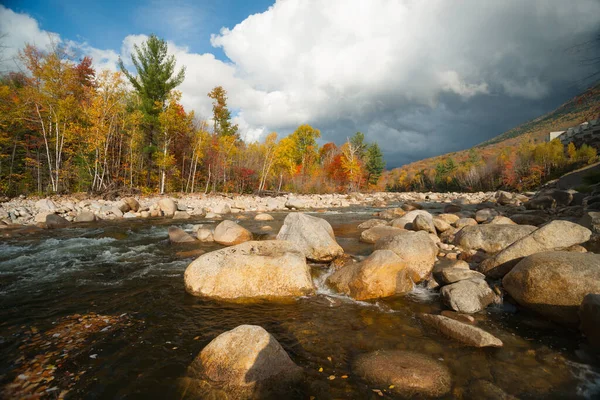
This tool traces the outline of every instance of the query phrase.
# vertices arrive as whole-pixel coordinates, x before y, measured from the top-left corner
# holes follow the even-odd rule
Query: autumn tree
[[[151,172],[153,168],[153,155],[157,148],[157,142],[159,134],[159,126],[158,117],[165,105],[171,91],[182,83],[185,77],[185,67],[180,68],[176,73],[176,61],[174,56],[168,54],[168,46],[165,40],[153,34],[140,46],[135,45],[131,56],[131,60],[137,72],[135,76],[127,69],[120,58],[118,64],[120,69],[125,75],[141,99],[141,109],[143,113],[145,125],[144,152],[146,159],[147,176],[146,185],[150,187]]]
[[[212,108],[213,112],[214,134],[221,136],[237,136],[238,126],[232,123],[231,118],[231,113],[227,106],[227,92],[222,86],[218,86],[208,93],[209,98],[213,99],[213,106]]]

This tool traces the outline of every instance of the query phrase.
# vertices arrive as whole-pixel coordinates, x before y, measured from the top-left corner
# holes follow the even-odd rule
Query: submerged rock
[[[480,328],[440,315],[420,314],[418,316],[421,321],[439,331],[443,334],[466,345],[476,347],[500,347],[504,346],[501,340]]]
[[[407,269],[411,274],[411,278],[417,283],[426,278],[432,270],[435,262],[438,251],[438,247],[436,245],[426,232],[422,231],[415,232],[411,231],[402,231],[393,236],[383,238],[377,241],[375,245],[375,249],[380,250],[392,250],[404,262],[408,265]]]
[[[557,322],[576,325],[579,321],[579,308],[585,296],[590,293],[600,293],[600,255],[589,253],[566,252],[546,252],[530,255],[518,263],[504,278],[502,282],[505,289],[520,305],[533,310]]]
[[[365,300],[386,297],[409,292],[413,289],[413,283],[407,270],[407,264],[396,255],[393,251],[387,250],[376,250],[367,258],[361,262],[346,266],[339,269],[328,278],[327,283],[340,292],[349,295],[358,300]]]
[[[238,224],[233,221],[225,220],[216,226],[213,235],[215,243],[216,242],[223,245],[229,246],[238,244],[252,240],[252,233]]]
[[[277,240],[287,240],[297,245],[304,254],[307,259],[317,262],[328,262],[343,254],[343,250],[336,241],[332,227],[326,220],[308,215],[303,213],[295,212],[287,215],[281,228],[277,236]]]
[[[168,227],[169,241],[174,244],[185,243],[195,242],[196,240],[189,234],[180,228],[174,226]]]
[[[451,389],[451,376],[447,367],[440,362],[427,356],[415,352],[396,350],[385,350],[366,354],[359,356],[354,364],[354,372],[374,385],[387,388],[394,393],[404,397],[440,397],[449,393]]]
[[[522,258],[536,253],[560,249],[583,243],[589,240],[591,235],[591,231],[583,226],[567,221],[555,220],[539,228],[528,235],[516,241],[492,258],[484,261],[479,267],[480,272],[491,278],[501,278],[509,272]]]
[[[274,395],[302,377],[302,369],[294,363],[276,339],[260,326],[248,325],[241,325],[232,330],[222,333],[210,342],[199,354],[189,368],[189,374],[195,379],[205,379],[216,384],[233,398],[259,398],[270,395]]]
[[[506,393],[502,389],[490,382],[483,379],[479,379],[471,382],[467,391],[467,398],[471,400],[478,400],[482,399],[491,400],[518,400],[518,398]]]
[[[203,255],[190,264],[187,268],[184,275],[186,291],[194,295],[228,300],[243,299],[270,299],[291,298],[314,293],[314,288],[309,269],[303,253],[298,246],[288,241],[272,240],[265,241],[252,241],[214,251]]]

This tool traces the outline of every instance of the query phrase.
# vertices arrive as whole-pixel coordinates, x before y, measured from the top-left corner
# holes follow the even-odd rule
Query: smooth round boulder
[[[213,231],[209,229],[205,228],[201,228],[197,230],[197,237],[199,241],[207,243],[214,242]]]
[[[263,328],[259,326],[249,325],[241,325],[214,338],[199,354],[190,366],[188,372],[192,377],[216,383],[227,391],[234,398],[260,398],[269,394],[274,390],[279,390],[302,377],[302,369],[294,363],[276,339]]]
[[[486,224],[488,225],[465,226],[455,235],[454,244],[465,250],[481,250],[490,253],[495,253],[500,251],[507,247],[516,241],[528,235],[537,229],[536,227],[524,225],[498,225]]]
[[[128,205],[130,210],[134,212],[135,212],[139,211],[140,207],[140,205],[138,201],[135,198],[131,197],[126,197],[121,200]]]
[[[269,214],[263,213],[259,213],[261,214],[257,214],[254,218],[254,220],[259,221],[271,221],[275,219]]]
[[[413,281],[417,283],[426,278],[432,271],[436,258],[438,252],[438,248],[427,232],[423,231],[414,232],[412,231],[402,231],[393,236],[382,238],[375,243],[375,250],[391,250],[398,255],[400,259],[408,265],[408,270]]]
[[[403,216],[399,218],[394,219],[391,224],[391,226],[399,228],[408,229],[412,229],[412,224],[415,218],[419,215],[423,216],[429,220],[432,220],[432,216],[429,212],[422,210],[414,210],[407,213]]]
[[[498,215],[488,222],[488,224],[493,225],[517,225],[514,221],[509,218],[504,216]]]
[[[216,214],[220,215],[227,214],[231,213],[231,208],[229,204],[224,202],[220,203],[216,204],[218,205],[213,206],[211,211]]]
[[[558,251],[536,253],[523,259],[503,278],[502,282],[505,289],[515,301],[524,307],[531,309],[557,322],[568,324],[579,324],[579,308],[585,296],[591,293],[600,293],[600,255],[589,253],[585,253]]]
[[[360,241],[367,243],[375,243],[379,240],[385,237],[389,237],[406,230],[399,228],[388,226],[375,226],[365,230],[361,233],[360,237]]]
[[[315,293],[309,269],[303,252],[293,242],[276,240],[266,240],[264,241],[252,241],[225,248],[202,255],[188,266],[184,274],[185,286],[188,293],[198,296],[227,300],[240,301],[258,299],[271,300],[288,299]]]
[[[486,208],[484,209],[478,210],[475,214],[475,220],[479,223],[483,223],[490,222],[494,217],[499,216],[499,212],[494,209]]]
[[[342,247],[336,242],[332,226],[326,220],[308,215],[303,213],[294,212],[287,215],[281,228],[277,236],[277,240],[284,240],[289,241],[297,245],[304,254],[307,259],[317,262],[329,262],[336,258],[344,253]]]
[[[447,213],[443,213],[438,215],[437,214],[436,218],[439,218],[451,225],[453,224],[461,218],[455,214]]]
[[[442,233],[452,228],[450,224],[443,219],[438,217],[433,217],[433,222],[434,226],[438,232]]]
[[[413,288],[413,282],[407,269],[407,264],[401,260],[392,250],[376,250],[371,255],[361,262],[348,265],[339,269],[335,272],[327,279],[327,283],[339,292],[348,295],[357,300],[366,300],[386,297],[410,292]]]
[[[162,211],[165,216],[173,216],[174,214],[177,210],[177,204],[173,199],[169,198],[163,198],[159,200],[158,205],[159,209]]]
[[[172,226],[168,228],[169,241],[173,244],[189,243],[197,241],[189,234],[180,228],[178,227]]]
[[[428,218],[422,215],[417,215],[413,221],[412,224],[412,229],[416,231],[425,231],[429,233],[436,234],[436,228],[435,226],[432,218]]]
[[[355,373],[369,382],[380,387],[387,388],[394,393],[407,398],[418,397],[440,397],[449,393],[451,389],[451,376],[448,368],[439,361],[422,354],[416,352],[396,350],[382,350],[359,356],[354,363],[353,369]]]
[[[185,211],[175,211],[172,218],[175,220],[184,220],[192,218],[190,217],[192,216]]]
[[[252,240],[252,233],[235,222],[228,220],[224,220],[216,226],[213,235],[214,241],[218,243],[223,245],[230,246],[238,244]]]
[[[484,309],[494,301],[495,295],[484,279],[470,279],[462,280],[442,287],[440,293],[444,303],[453,310],[462,313],[470,314],[478,312]]]
[[[471,218],[461,218],[455,222],[454,225],[456,228],[460,229],[467,226],[475,226],[477,225],[477,221],[475,219]]]

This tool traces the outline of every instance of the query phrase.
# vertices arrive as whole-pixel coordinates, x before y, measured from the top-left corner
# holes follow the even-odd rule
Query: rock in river
[[[343,250],[336,241],[332,227],[326,220],[308,215],[303,213],[294,212],[287,215],[281,228],[277,236],[277,240],[286,240],[295,243],[301,250],[307,259],[317,262],[328,262],[343,254]]]
[[[200,353],[189,368],[190,375],[195,378],[204,379],[218,384],[226,389],[233,398],[259,398],[270,395],[302,377],[302,369],[296,365],[275,338],[260,326],[248,325],[241,325],[232,330],[222,333],[210,342]]]
[[[403,262],[407,263],[408,269],[411,273],[411,277],[415,282],[419,282],[428,276],[432,270],[438,253],[438,248],[427,232],[423,231],[414,232],[412,231],[402,231],[393,236],[383,238],[377,241],[375,245],[375,249],[380,250],[391,250],[396,253]]]
[[[195,242],[196,240],[190,235],[180,228],[174,226],[168,227],[169,241],[174,244],[183,243]]]
[[[589,253],[563,252],[543,252],[526,257],[515,266],[504,278],[502,282],[505,289],[518,303],[525,307],[533,310],[557,322],[576,325],[579,321],[579,308],[585,296],[590,293],[600,293],[600,255]]]
[[[534,231],[537,227],[524,225],[495,225],[489,224],[487,225],[465,226],[455,235],[454,244],[466,250],[482,250],[489,253],[495,253],[500,251]]]
[[[158,201],[158,206],[165,216],[173,216],[174,214],[177,210],[177,204],[173,199],[169,198],[163,198]]]
[[[405,231],[405,229],[388,226],[375,226],[365,230],[361,232],[360,241],[368,243],[375,243],[381,238],[393,236],[398,233]]]
[[[63,228],[69,226],[70,223],[64,218],[58,215],[54,214],[48,214],[46,217],[46,223],[47,227],[51,229],[56,228]]]
[[[598,350],[600,350],[600,293],[596,294],[589,294],[585,296],[579,310],[579,314],[581,322],[580,327],[590,343]]]
[[[424,323],[432,327],[447,336],[464,344],[475,347],[502,347],[503,344],[501,340],[487,332],[474,326],[440,315],[420,314],[419,317]]]
[[[187,268],[184,275],[186,291],[194,295],[228,300],[259,299],[279,299],[296,297],[314,293],[314,288],[310,274],[310,270],[306,262],[303,252],[294,244],[288,241],[272,240],[252,241],[214,251],[203,255],[190,264]]]
[[[376,250],[367,258],[361,262],[353,264],[340,268],[328,278],[327,282],[339,292],[349,295],[358,300],[365,300],[386,297],[409,292],[413,289],[413,283],[407,271],[407,264],[401,259],[391,250]]]
[[[216,226],[213,235],[215,243],[216,242],[223,245],[229,246],[238,244],[252,240],[252,233],[235,222],[229,220],[225,220]]]
[[[409,398],[416,397],[440,397],[450,392],[451,386],[451,376],[447,366],[436,360],[416,352],[396,350],[383,350],[362,355],[358,357],[354,364],[354,371],[360,376],[378,387],[387,388],[398,395]]]
[[[470,314],[478,312],[482,310],[492,303],[495,297],[494,293],[484,279],[467,279],[442,287],[440,292],[443,299],[444,303],[457,312]]]

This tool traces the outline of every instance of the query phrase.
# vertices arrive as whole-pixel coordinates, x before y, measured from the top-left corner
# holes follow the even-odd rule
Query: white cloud
[[[407,157],[453,149],[461,144],[482,141],[465,136],[490,134],[476,119],[483,114],[471,110],[484,103],[480,99],[498,99],[490,113],[501,113],[496,105],[546,100],[556,87],[570,85],[581,76],[581,70],[567,50],[597,31],[600,2],[593,0],[566,2],[562,0],[447,1],[361,0],[279,0],[265,12],[250,16],[234,27],[210,36],[213,46],[222,48],[230,61],[224,62],[209,54],[198,54],[169,41],[169,50],[176,56],[178,64],[186,66],[186,79],[179,89],[183,92],[182,103],[202,117],[210,117],[211,102],[206,93],[219,84],[226,89],[242,134],[250,141],[275,130],[285,134],[304,122],[321,128],[325,140],[341,140],[361,128],[370,139],[378,139],[387,153],[405,153]],[[8,21],[17,33],[10,39],[14,46],[26,39],[44,45],[42,38],[47,36],[30,16],[15,13],[0,6],[0,22]],[[96,49],[84,43],[78,48],[94,57],[95,66],[114,69],[119,54],[127,64],[133,45],[143,43],[147,35],[128,35],[118,51]],[[182,26],[189,22],[178,10]]]

